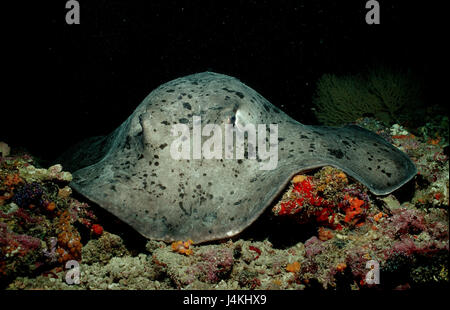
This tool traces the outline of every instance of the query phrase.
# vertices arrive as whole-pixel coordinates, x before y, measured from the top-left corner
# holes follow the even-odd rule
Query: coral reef
[[[332,167],[324,167],[313,176],[301,175],[294,176],[292,183],[280,202],[274,206],[272,210],[275,215],[295,215],[299,222],[306,222],[315,221],[320,224],[341,230],[345,226],[352,226],[359,225],[365,219],[369,205],[369,198],[366,190],[356,184],[349,184],[347,176],[341,171]],[[325,238],[326,231],[322,230],[321,237]]]
[[[136,248],[125,242],[121,231],[113,233],[100,223],[91,206],[73,198],[67,183],[71,177],[58,166],[45,169],[32,167],[33,161],[28,155],[0,157],[0,282],[8,289],[227,289],[238,290],[271,289],[346,289],[442,287],[448,285],[449,229],[448,219],[449,183],[448,138],[434,140],[443,131],[430,125],[424,134],[413,134],[400,124],[386,125],[372,118],[359,118],[357,124],[379,134],[410,156],[417,166],[419,174],[408,184],[388,196],[374,197],[366,188],[336,168],[324,167],[294,176],[281,198],[268,211],[270,223],[292,223],[293,229],[273,238],[271,228],[264,224],[262,237],[238,238],[204,244],[193,244],[191,240],[168,243],[152,240],[148,241],[145,248]],[[80,284],[70,284],[65,280],[68,273],[64,263],[75,259],[79,263]],[[379,284],[373,284],[368,276],[370,262],[375,262],[381,279]],[[277,242],[277,238],[292,240],[289,244]]]
[[[83,251],[83,259],[81,265],[81,283],[77,286],[70,286],[64,282],[64,270],[55,271],[56,278],[42,275],[34,279],[19,277],[9,285],[9,289],[28,288],[46,288],[69,289],[73,288],[94,289],[171,289],[175,288],[194,289],[304,289],[317,283],[324,288],[342,287],[361,288],[371,286],[364,281],[368,270],[365,264],[370,260],[375,259],[379,261],[383,279],[391,279],[386,285],[393,287],[407,284],[413,287],[433,283],[448,283],[448,227],[444,221],[447,220],[445,212],[437,212],[429,214],[414,208],[398,208],[391,217],[382,217],[377,221],[367,218],[368,223],[351,231],[339,231],[331,238],[323,241],[314,235],[304,243],[299,242],[285,249],[276,249],[270,241],[230,240],[224,243],[207,245],[197,245],[191,255],[187,256],[173,250],[171,245],[156,241],[149,241],[147,245],[148,252],[132,257],[124,250],[119,238],[113,235],[90,241]],[[439,258],[429,267],[427,261],[436,254]],[[115,240],[97,245],[102,238]],[[111,247],[120,251],[106,256]],[[94,254],[97,248],[101,248],[102,255]]]
[[[106,232],[99,238],[90,240],[82,249],[82,263],[90,265],[94,263],[105,264],[109,262],[113,257],[121,257],[126,256],[130,254],[123,243],[122,239],[119,236]]]
[[[32,159],[28,154],[14,155],[4,152],[9,155],[0,157],[0,286],[4,285],[11,279],[19,275],[30,275],[61,266],[69,260],[80,260],[82,247],[80,229],[74,225],[88,226],[96,220],[95,216],[89,209],[89,205],[81,203],[70,197],[72,191],[67,185],[72,177],[69,173],[63,171],[61,165],[54,165],[47,169],[36,168]]]

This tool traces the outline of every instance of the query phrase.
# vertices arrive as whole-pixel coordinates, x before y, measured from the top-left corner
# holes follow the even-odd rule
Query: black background
[[[153,0],[149,1],[101,0],[79,0],[81,7],[81,25],[69,25],[65,23],[65,0],[18,2],[13,7],[3,6],[3,49],[7,55],[3,57],[4,93],[0,113],[0,140],[15,146],[25,147],[34,154],[46,158],[55,157],[68,146],[88,136],[107,134],[123,122],[149,92],[164,82],[184,75],[209,70],[237,77],[300,122],[310,124],[317,123],[310,107],[317,79],[324,73],[350,73],[362,71],[368,66],[384,64],[412,70],[423,78],[428,103],[439,103],[437,73],[442,69],[437,57],[441,51],[440,42],[446,40],[437,24],[439,12],[443,10],[437,3],[379,0],[381,8],[381,25],[369,25],[365,23],[365,1],[274,1],[193,1]]]

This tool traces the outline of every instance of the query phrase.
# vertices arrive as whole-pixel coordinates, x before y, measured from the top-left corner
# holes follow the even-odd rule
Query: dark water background
[[[3,41],[5,75],[4,91],[9,95],[2,98],[0,139],[14,146],[25,147],[34,154],[46,158],[55,157],[68,146],[86,137],[107,134],[123,122],[149,92],[164,82],[184,75],[209,70],[237,77],[300,122],[312,124],[317,122],[311,110],[311,100],[317,79],[324,73],[354,73],[379,64],[410,69],[423,78],[428,104],[439,103],[437,73],[442,70],[438,57],[441,52],[440,44],[445,39],[438,25],[438,13],[444,9],[433,2],[381,1],[381,25],[369,25],[365,23],[365,1],[183,1],[163,0],[141,1],[110,0],[94,1],[81,0],[81,25],[66,25],[65,20],[65,0],[57,1],[19,1],[11,7],[3,6],[3,14],[5,23]]]

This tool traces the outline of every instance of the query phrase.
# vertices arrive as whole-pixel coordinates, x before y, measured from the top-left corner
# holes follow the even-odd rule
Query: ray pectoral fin
[[[376,134],[357,126],[348,126],[341,128],[317,128],[318,131],[327,130],[330,137],[330,130],[333,129],[332,136],[334,136],[334,145],[326,148],[323,153],[323,160],[334,166],[341,169],[355,179],[367,186],[371,192],[377,195],[381,195],[388,194],[397,189],[413,178],[417,171],[415,166],[409,157]]]

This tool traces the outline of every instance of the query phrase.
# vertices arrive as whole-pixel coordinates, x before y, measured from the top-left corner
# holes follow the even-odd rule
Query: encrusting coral
[[[347,176],[341,171],[332,167],[325,167],[313,176],[300,175],[294,176],[290,187],[279,203],[274,206],[272,210],[274,214],[279,216],[286,215],[294,216],[301,222],[306,222],[315,221],[320,224],[340,230],[345,226],[354,226],[365,219],[369,205],[367,191],[360,187],[354,184],[349,184]]]

